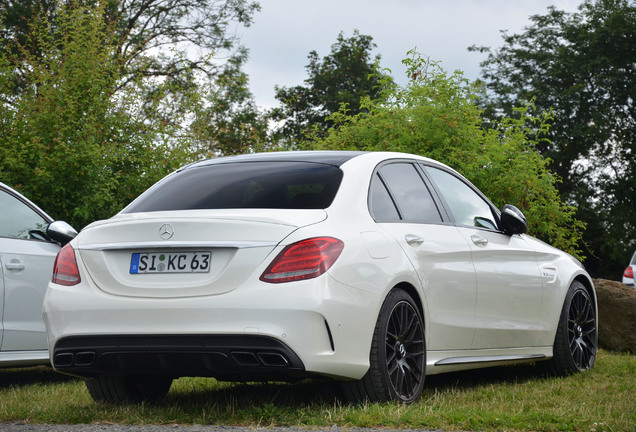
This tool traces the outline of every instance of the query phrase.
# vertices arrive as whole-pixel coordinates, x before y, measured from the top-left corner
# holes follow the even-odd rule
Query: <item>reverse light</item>
[[[53,283],[61,285],[70,286],[75,285],[81,282],[75,254],[73,249],[68,243],[59,251],[55,260],[53,271],[52,282]]]
[[[261,281],[272,283],[281,283],[309,279],[317,277],[327,271],[335,262],[344,248],[344,243],[340,240],[330,237],[318,237],[300,241],[287,246],[280,252],[260,277]]]
[[[634,274],[632,266],[628,266],[625,270],[623,276],[626,278],[634,279]]]

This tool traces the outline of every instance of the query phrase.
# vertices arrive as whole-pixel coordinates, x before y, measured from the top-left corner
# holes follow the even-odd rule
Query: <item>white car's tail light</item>
[[[344,248],[344,243],[340,240],[330,237],[320,237],[303,240],[292,244],[284,248],[272,262],[260,277],[261,281],[272,283],[279,283],[295,281],[314,278],[326,272],[335,262]]]
[[[81,280],[73,248],[68,243],[59,251],[55,261],[53,270],[52,283],[68,286],[76,285],[81,282]]]
[[[634,279],[634,272],[632,266],[628,266],[625,270],[623,276],[626,278]]]

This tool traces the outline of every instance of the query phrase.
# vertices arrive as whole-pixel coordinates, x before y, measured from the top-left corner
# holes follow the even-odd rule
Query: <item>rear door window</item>
[[[400,162],[382,166],[373,179],[371,187],[371,212],[376,221],[380,222],[397,221],[428,223],[437,223],[442,221],[440,213],[427,186],[414,165],[406,162]]]

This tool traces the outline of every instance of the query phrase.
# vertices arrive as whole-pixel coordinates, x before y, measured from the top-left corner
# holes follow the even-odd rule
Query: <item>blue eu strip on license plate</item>
[[[130,274],[134,274],[138,273],[139,267],[139,265],[140,253],[133,253],[132,255],[130,269]]]
[[[211,252],[207,251],[182,251],[180,252],[154,252],[132,253],[130,264],[130,274],[167,273],[207,273],[210,271],[211,259]]]

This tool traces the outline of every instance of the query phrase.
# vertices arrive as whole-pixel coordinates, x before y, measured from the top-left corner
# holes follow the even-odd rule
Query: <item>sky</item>
[[[519,34],[530,24],[529,16],[546,14],[549,5],[568,12],[576,12],[583,0],[259,0],[261,11],[255,13],[251,27],[238,30],[243,45],[249,49],[249,59],[244,69],[249,76],[251,90],[259,107],[268,109],[279,105],[275,98],[275,86],[291,87],[302,84],[307,77],[308,52],[315,50],[321,58],[329,54],[340,32],[348,39],[356,29],[362,34],[371,36],[377,46],[372,55],[381,54],[380,66],[391,70],[391,74],[400,85],[406,82],[405,69],[401,63],[409,50],[415,49],[424,56],[438,62],[448,73],[459,69],[472,81],[480,76],[479,63],[485,59],[485,54],[469,52],[467,48],[473,45],[498,48],[503,42],[501,30],[511,34]]]

